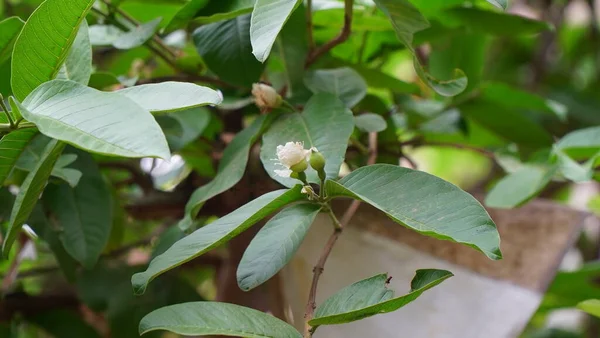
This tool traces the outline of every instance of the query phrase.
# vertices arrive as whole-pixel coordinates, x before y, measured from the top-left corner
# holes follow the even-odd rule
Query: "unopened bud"
[[[301,161],[294,165],[290,166],[290,169],[294,172],[304,172],[308,167],[308,162],[305,160],[307,159],[302,159]]]
[[[316,171],[320,171],[324,170],[325,166],[325,159],[323,155],[315,149],[311,149],[311,153],[309,161],[312,168],[316,170]]]
[[[282,97],[275,91],[275,89],[268,85],[259,83],[254,83],[252,89],[252,95],[254,96],[255,104],[260,108],[276,108],[280,107],[283,101]]]

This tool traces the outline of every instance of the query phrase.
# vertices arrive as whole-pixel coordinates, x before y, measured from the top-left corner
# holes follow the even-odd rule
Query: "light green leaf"
[[[18,159],[27,146],[31,141],[37,132],[36,128],[29,128],[27,129],[22,129],[14,131],[3,137],[0,141],[0,148],[1,152],[0,159],[0,185],[1,187],[9,174],[10,174]]]
[[[365,81],[357,72],[352,69],[347,67],[334,69],[320,70],[307,73],[304,80],[307,87],[314,93],[319,93],[323,92],[333,94],[346,104],[347,108],[352,108],[362,100],[367,95],[367,85]]]
[[[46,0],[31,14],[17,40],[13,51],[11,81],[12,89],[16,98],[21,101],[38,86],[45,82],[55,78],[67,56],[79,30],[79,26],[95,1],[91,0]]]
[[[20,18],[15,16],[16,17],[10,17],[0,21],[0,64],[4,63],[5,61],[9,59],[13,50],[13,47],[20,32],[24,24],[24,23]]]
[[[212,71],[223,80],[229,83],[247,87],[258,81],[265,65],[258,61],[252,54],[252,48],[249,35],[250,25],[250,15],[244,15],[225,21],[218,22],[199,27],[194,31],[193,36],[194,43],[198,51],[211,71]]]
[[[49,211],[53,213],[57,224],[62,230],[60,238],[66,251],[86,268],[91,269],[96,263],[108,241],[112,224],[112,206],[111,193],[103,178],[97,165],[89,154],[78,150],[76,160],[72,167],[84,173],[75,189],[66,184],[49,185],[44,194],[43,200]]]
[[[39,161],[33,169],[27,176],[25,180],[22,184],[13,207],[9,223],[9,229],[3,244],[2,250],[4,257],[7,257],[14,242],[17,238],[22,226],[29,217],[39,198],[44,188],[54,166],[64,148],[65,144],[56,140],[52,140],[45,148]]]
[[[564,136],[555,146],[555,151],[562,151],[578,159],[581,158],[588,158],[594,155],[598,151],[600,150],[600,127],[589,127],[591,128],[580,129],[572,132]]]
[[[162,119],[167,119],[173,122],[177,125],[177,133],[170,133],[162,127],[172,152],[173,151],[178,151],[184,148],[188,144],[198,138],[202,133],[210,122],[211,116],[210,112],[205,108],[200,107],[176,112],[163,116],[157,117],[157,121],[162,125]]]
[[[496,260],[501,259],[502,255],[500,251],[500,238],[494,223],[486,211],[476,199],[454,185],[430,174],[388,164],[379,164],[360,168],[337,182],[330,180],[326,182],[327,193],[330,198],[341,197],[348,197],[361,200],[384,212],[393,220],[407,227],[425,235],[444,240],[449,240],[470,246],[482,252],[492,259]]]
[[[257,222],[279,209],[287,205],[298,201],[305,200],[306,196],[300,192],[300,185],[290,190],[280,190],[268,193],[248,203],[229,214],[199,229],[177,242],[166,251],[152,260],[146,271],[133,275],[132,282],[135,294],[143,294],[149,282],[159,275],[209,251],[227,242],[244,231]]]
[[[161,82],[163,83],[141,85],[119,90],[118,94],[125,96],[136,103],[140,106],[154,114],[163,113],[174,112],[207,105],[219,105],[222,101],[222,97],[220,93],[210,88],[197,85],[192,83],[178,82]]]
[[[555,169],[536,166],[524,166],[515,172],[506,176],[497,183],[487,195],[485,201],[486,206],[497,208],[513,208],[521,205],[525,203],[540,192],[550,181],[554,173]]]
[[[600,152],[585,162],[581,164],[577,162],[570,157],[562,151],[559,150],[555,152],[557,156],[559,169],[562,175],[566,178],[574,182],[584,182],[591,181],[594,175],[594,167],[596,159],[600,157]]]
[[[85,85],[89,82],[92,70],[92,49],[89,37],[89,29],[86,20],[83,20],[80,25],[77,35],[64,62],[57,75],[56,78],[61,79],[68,79]]]
[[[256,0],[231,0],[227,1],[210,1],[207,6],[202,9],[196,16],[194,22],[203,24],[212,23],[225,20],[232,19],[241,15],[251,13],[255,4]]]
[[[424,292],[438,285],[454,275],[446,270],[417,270],[416,274],[411,283],[411,291],[406,295],[394,298],[394,291],[387,288],[388,283],[388,274],[382,274],[357,282],[341,290],[323,302],[317,309],[314,318],[308,322],[314,328],[321,325],[330,325],[348,323],[383,313],[387,313],[395,311],[415,300]]]
[[[267,59],[278,35],[296,7],[303,1],[301,0],[257,0],[254,6],[251,18],[250,35],[251,43],[253,48],[252,52],[257,60],[264,63]]]
[[[89,26],[89,36],[91,45],[96,46],[110,46],[116,40],[124,34],[124,32],[115,26],[109,25],[102,25],[99,24],[95,25]]]
[[[589,314],[600,318],[600,300],[596,299],[591,299],[578,303],[577,308]]]
[[[326,93],[320,93],[313,96],[307,103],[302,114],[298,113],[284,115],[270,127],[263,137],[263,143],[260,156],[265,169],[272,178],[287,187],[291,187],[298,183],[297,180],[278,176],[274,171],[283,169],[276,159],[276,149],[278,145],[283,145],[288,142],[303,142],[305,148],[316,147],[322,153],[326,160],[325,170],[328,178],[337,178],[340,167],[344,159],[349,138],[354,128],[354,121],[351,111],[345,107],[343,103],[333,95]],[[309,182],[319,183],[317,173],[310,167],[306,172]]]
[[[186,206],[185,218],[180,222],[179,226],[183,229],[187,229],[192,224],[193,220],[204,203],[211,198],[229,189],[239,182],[243,176],[248,161],[249,153],[251,147],[265,129],[269,126],[276,116],[273,114],[266,115],[262,115],[255,120],[252,125],[240,132],[227,147],[219,164],[217,176],[209,183],[197,189],[190,198]]]
[[[164,134],[151,114],[129,99],[117,93],[101,92],[72,81],[58,80],[53,80],[42,85],[29,95],[20,107],[21,112],[28,121],[35,123],[41,132],[46,135],[66,142],[89,151],[109,155],[129,157],[161,157],[167,159],[171,157]]]
[[[497,7],[501,9],[506,10],[506,9],[508,5],[508,0],[488,0],[486,1]]]
[[[35,168],[36,164],[41,160],[41,156],[47,144],[53,140],[40,133],[37,133],[24,149],[22,153],[15,164],[15,168],[25,171],[30,172]],[[67,182],[73,187],[77,185],[82,174],[81,172],[75,169],[65,168],[68,165],[74,162],[77,156],[72,154],[62,155],[57,161],[52,170],[51,176],[57,177]]]
[[[151,38],[156,31],[162,19],[163,18],[159,17],[155,19],[146,23],[140,25],[128,32],[124,33],[112,42],[113,46],[118,49],[131,49],[142,45]]]
[[[164,31],[170,32],[182,28],[186,28],[189,23],[196,15],[196,14],[210,2],[209,0],[190,0],[183,6],[182,6],[169,22]]]
[[[420,90],[416,84],[404,82],[378,70],[370,68],[357,64],[348,65],[357,72],[367,83],[370,87],[386,89],[396,93],[404,93],[417,94]]]
[[[427,73],[415,54],[413,43],[414,34],[425,29],[431,27],[426,18],[422,15],[416,7],[407,0],[374,0],[377,6],[391,21],[395,31],[400,40],[411,52],[414,56],[414,66],[417,73],[422,80],[439,94],[445,96],[454,96],[459,94],[465,90],[468,84],[468,81],[463,71],[456,69],[453,79],[448,79],[440,80]]]
[[[387,129],[387,123],[384,118],[379,115],[371,113],[366,113],[354,117],[356,127],[365,132],[380,132]]]
[[[167,330],[179,334],[188,336],[209,335],[234,335],[238,337],[255,338],[302,338],[301,334],[292,326],[271,315],[252,309],[233,304],[213,302],[190,302],[163,307],[150,313],[141,320],[139,330],[141,335],[151,331],[160,330]]]
[[[289,262],[299,247],[322,206],[311,204],[298,204],[285,209],[272,218],[258,233],[254,238],[246,250],[237,269],[237,279],[239,287],[244,291],[248,291],[260,285],[270,279]]]

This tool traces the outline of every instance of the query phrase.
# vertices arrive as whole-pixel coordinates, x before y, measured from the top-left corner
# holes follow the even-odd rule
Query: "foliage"
[[[598,41],[588,50],[573,28],[509,13],[507,0],[455,1],[403,0],[346,1],[326,0],[202,0],[170,1],[16,0],[3,3],[0,25],[0,201],[5,279],[2,290],[8,298],[15,293],[41,289],[41,300],[47,285],[15,279],[15,273],[28,264],[22,257],[28,245],[34,245],[42,256],[33,266],[62,274],[78,291],[60,296],[84,305],[93,316],[101,313],[113,337],[132,337],[139,322],[139,333],[158,336],[165,330],[184,335],[237,335],[245,337],[312,337],[319,326],[347,323],[400,309],[452,276],[448,270],[418,269],[407,294],[395,297],[385,273],[354,283],[316,305],[316,288],[328,256],[359,203],[371,205],[398,224],[423,235],[466,245],[493,260],[502,259],[497,226],[477,199],[450,182],[419,170],[400,166],[422,147],[450,147],[469,151],[495,162],[506,174],[493,171],[485,201],[487,207],[515,208],[535,198],[553,184],[580,183],[596,179],[600,155],[600,120],[597,116]],[[305,316],[304,332],[265,312],[220,301],[229,283],[214,277],[229,275],[244,292],[268,283],[291,261],[319,213],[330,217],[332,236],[316,264]],[[87,337],[103,334],[69,310],[7,313],[11,335],[39,329],[59,338],[70,335],[54,322],[63,322]],[[598,301],[555,285],[556,303],[545,301],[547,308],[574,307],[598,315]],[[543,44],[559,28],[563,55],[552,64],[536,48],[538,36]],[[354,200],[341,221],[333,210],[343,198]],[[217,273],[236,254],[237,273]],[[252,241],[245,239],[253,225],[268,219]],[[598,25],[589,25],[597,41]],[[591,294],[597,290],[582,282]]]

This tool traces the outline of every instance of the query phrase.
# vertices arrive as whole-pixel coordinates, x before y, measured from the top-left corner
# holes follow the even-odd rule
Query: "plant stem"
[[[324,54],[328,52],[336,46],[346,41],[349,37],[351,32],[351,28],[353,15],[353,0],[345,0],[344,26],[338,36],[337,36],[325,44],[313,50],[309,55],[307,59],[305,64],[305,68],[307,68],[311,65],[320,57]]]
[[[0,106],[4,112],[8,120],[10,127],[13,128],[15,127],[15,124],[9,111],[6,105],[2,96],[1,94],[0,96]]]
[[[314,316],[314,312],[316,308],[316,297],[319,280],[324,271],[325,264],[337,240],[345,227],[347,226],[359,207],[361,202],[355,199],[346,210],[340,222],[333,212],[331,208],[329,208],[329,214],[335,227],[334,231],[331,235],[328,241],[324,247],[317,263],[313,269],[313,276],[307,304],[305,310],[305,325],[304,338],[311,338],[314,331],[312,327],[308,323]],[[369,133],[369,150],[370,154],[368,160],[367,165],[371,165],[375,164],[378,155],[377,142],[377,133]]]

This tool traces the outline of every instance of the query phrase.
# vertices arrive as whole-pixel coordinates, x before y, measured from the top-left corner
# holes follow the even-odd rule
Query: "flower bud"
[[[255,104],[260,108],[277,108],[281,106],[283,100],[281,96],[275,91],[275,89],[268,85],[259,83],[254,83],[252,89],[252,95],[254,96]]]
[[[325,159],[322,154],[315,149],[311,149],[311,153],[309,161],[310,162],[310,166],[317,171],[321,171],[324,170],[325,166]]]
[[[304,172],[308,167],[308,163],[305,158],[302,161],[297,163],[297,164],[290,166],[290,169],[294,172]]]

